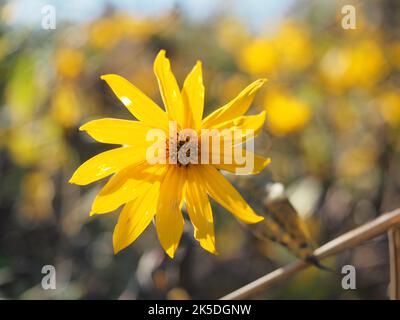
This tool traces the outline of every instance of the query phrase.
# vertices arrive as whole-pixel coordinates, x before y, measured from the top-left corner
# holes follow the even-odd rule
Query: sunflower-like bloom
[[[80,185],[85,185],[109,176],[113,175],[97,195],[92,206],[91,215],[112,212],[124,204],[113,234],[113,245],[115,254],[130,245],[146,228],[154,218],[159,241],[168,255],[173,258],[180,241],[184,226],[184,219],[181,211],[184,205],[194,228],[194,236],[203,248],[212,253],[216,253],[213,218],[209,197],[212,198],[244,223],[256,223],[264,219],[257,215],[219,170],[237,173],[240,168],[242,173],[255,174],[262,170],[271,160],[254,154],[247,149],[239,149],[241,154],[253,158],[253,165],[249,168],[243,167],[243,163],[228,161],[217,163],[203,163],[197,160],[183,163],[179,158],[165,163],[149,161],[149,147],[154,144],[150,140],[148,135],[151,130],[158,129],[165,133],[170,132],[170,123],[175,122],[178,130],[189,128],[199,134],[205,129],[216,129],[224,134],[241,129],[240,141],[243,142],[252,137],[248,132],[258,133],[265,122],[265,111],[257,115],[245,116],[258,90],[266,80],[257,80],[244,89],[236,98],[203,119],[204,91],[201,62],[199,60],[186,78],[182,90],[179,88],[163,49],[155,59],[154,70],[165,107],[165,111],[124,78],[114,74],[105,75],[100,78],[106,81],[116,95],[138,121],[132,121],[108,118],[90,121],[79,128],[101,143],[118,144],[122,146],[99,154],[83,163],[75,172],[69,182]],[[184,146],[188,139],[182,141],[179,134],[173,135],[169,134],[164,140],[160,139],[159,144],[166,146],[166,154],[171,153],[170,147],[175,144],[178,150]],[[214,147],[210,153],[212,159],[217,152],[220,159],[226,159],[223,153],[226,148],[218,148],[216,152]],[[199,149],[187,149],[184,154],[193,160],[204,150],[198,151],[195,157],[189,153]],[[201,135],[195,142],[200,145],[205,142],[205,138]],[[231,148],[236,152],[238,143]]]

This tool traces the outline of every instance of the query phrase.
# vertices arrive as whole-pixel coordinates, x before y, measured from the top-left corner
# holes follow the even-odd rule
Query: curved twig
[[[344,234],[325,244],[314,251],[314,255],[317,259],[321,260],[350,248],[354,247],[365,241],[385,233],[391,228],[396,225],[400,225],[400,209],[397,209],[391,212],[383,214],[374,220]],[[221,298],[221,300],[249,299],[269,287],[273,284],[287,278],[291,275],[311,265],[305,261],[300,260],[291,263],[272,272],[252,282]]]

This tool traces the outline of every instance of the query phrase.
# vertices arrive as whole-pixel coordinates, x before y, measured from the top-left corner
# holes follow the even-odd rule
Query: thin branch
[[[358,245],[365,241],[386,233],[389,229],[397,225],[400,225],[400,209],[397,209],[391,212],[383,214],[372,221],[338,237],[322,246],[314,251],[314,255],[317,259],[321,260]],[[311,265],[307,262],[300,260],[291,263],[272,272],[254,281],[231,293],[221,298],[221,300],[250,299],[273,284],[287,278],[291,275]]]
[[[388,234],[389,242],[390,264],[390,299],[395,300],[400,300],[400,227],[394,227],[389,230]]]

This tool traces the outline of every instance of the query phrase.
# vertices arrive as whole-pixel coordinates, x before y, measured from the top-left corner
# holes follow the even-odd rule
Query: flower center
[[[192,137],[188,136],[182,138],[178,135],[176,140],[172,142],[171,148],[169,151],[169,158],[170,162],[175,163],[179,166],[183,166],[185,167],[192,163],[196,164],[199,160],[199,149],[198,142],[197,138]],[[176,153],[173,152],[176,151]]]

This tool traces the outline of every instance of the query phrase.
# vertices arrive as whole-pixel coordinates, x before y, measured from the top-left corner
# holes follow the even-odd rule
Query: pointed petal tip
[[[165,49],[161,49],[158,53],[156,57],[156,61],[158,58],[166,58],[166,51]]]
[[[266,158],[264,162],[265,167],[266,166],[269,165],[272,161],[272,159],[270,158]]]
[[[170,248],[166,250],[164,249],[167,254],[168,255],[170,259],[174,259],[174,254],[175,256],[176,249],[171,247],[172,248]]]
[[[258,115],[262,117],[263,117],[263,122],[265,122],[267,113],[265,109],[264,111],[263,111]]]
[[[109,77],[113,75],[114,74],[104,74],[106,75],[101,75],[100,78],[101,80],[105,80],[106,81]]]
[[[80,183],[79,178],[78,180],[75,176],[75,174],[69,179],[68,183],[82,186],[86,184],[81,182]]]
[[[245,223],[249,224],[253,224],[258,223],[264,220],[265,218],[262,216],[257,215],[257,216],[251,219],[251,220]]]
[[[256,84],[256,88],[258,89],[262,87],[267,81],[267,79],[265,78],[261,78],[263,79],[259,79],[255,82],[257,82]]]
[[[213,243],[210,245],[211,244],[207,241],[204,242],[200,241],[200,246],[205,250],[210,253],[214,255],[219,255],[219,253],[215,247],[215,244]]]
[[[77,184],[78,186],[78,184],[75,178],[75,172],[70,178],[68,181],[68,183],[73,184]]]
[[[118,254],[121,250],[121,248],[114,246],[113,245],[113,250],[114,256]]]
[[[116,255],[121,251],[123,251],[121,250],[125,248],[119,244],[116,238],[115,231],[114,229],[113,236],[113,251],[114,255]]]
[[[105,74],[100,76],[100,79],[105,81],[108,82],[110,80],[112,80],[116,78],[119,78],[126,79],[120,75],[111,73],[109,74]]]

